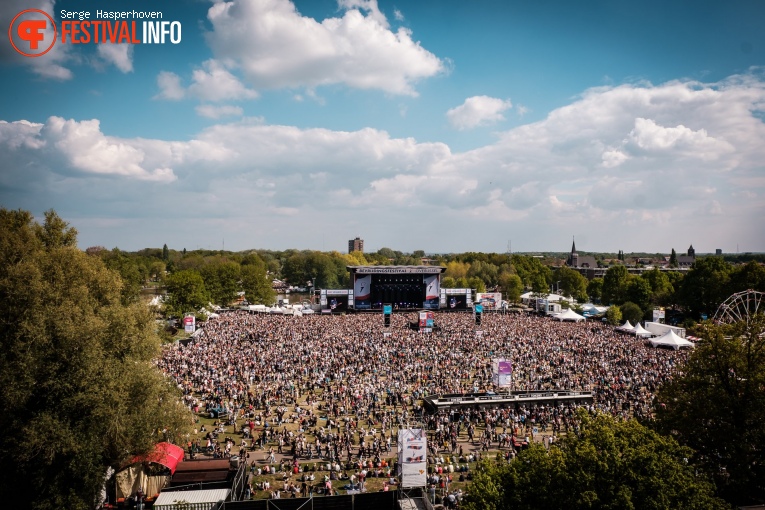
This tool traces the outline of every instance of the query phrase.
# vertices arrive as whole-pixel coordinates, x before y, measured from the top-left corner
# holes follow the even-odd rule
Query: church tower
[[[572,238],[572,246],[570,255],[566,264],[572,267],[578,267],[578,255],[575,244],[575,239]]]

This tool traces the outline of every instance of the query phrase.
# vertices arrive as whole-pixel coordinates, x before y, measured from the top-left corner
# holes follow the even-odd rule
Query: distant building
[[[686,255],[677,255],[677,261],[678,267],[691,267],[695,262],[696,257],[695,256],[695,251],[692,245],[691,245],[688,250]]]
[[[719,248],[715,250],[715,255],[720,256],[723,254],[721,248],[720,250]]]
[[[356,237],[356,238],[348,241],[348,253],[352,253],[358,251],[363,253],[364,249],[364,241],[360,237]]]
[[[597,268],[597,260],[592,256],[580,256],[577,251],[575,245],[575,241],[572,241],[572,247],[571,252],[566,262],[567,266],[574,268]]]

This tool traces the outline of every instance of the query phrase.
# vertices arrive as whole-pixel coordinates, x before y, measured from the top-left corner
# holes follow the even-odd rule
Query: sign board
[[[354,270],[355,274],[439,274],[445,271],[445,268],[440,266],[348,266],[348,269]]]
[[[509,387],[512,383],[512,360],[502,358],[492,360],[492,375],[493,383],[499,387]]]
[[[195,329],[195,316],[191,315],[183,318],[184,331],[187,333],[194,333]]]
[[[500,310],[502,302],[502,294],[498,292],[494,292],[490,293],[485,292],[483,293],[476,293],[476,302],[481,304],[484,308],[484,310]]]
[[[427,460],[427,442],[424,429],[400,429],[398,435],[398,462],[402,488],[421,487],[426,486]]]

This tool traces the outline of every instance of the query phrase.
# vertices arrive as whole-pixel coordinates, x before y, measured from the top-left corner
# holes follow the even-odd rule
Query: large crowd
[[[655,349],[636,338],[615,332],[613,327],[598,322],[570,323],[527,314],[487,314],[479,327],[470,313],[437,313],[435,331],[423,334],[409,327],[416,314],[394,314],[391,328],[385,328],[379,314],[289,316],[232,312],[207,321],[203,333],[188,345],[165,349],[158,366],[178,383],[190,408],[199,413],[217,412],[244,433],[243,443],[271,450],[265,460],[274,460],[273,451],[299,459],[323,458],[332,461],[378,459],[391,451],[397,427],[420,423],[429,429],[432,456],[438,457],[440,448],[455,454],[465,441],[483,451],[516,445],[516,435],[526,436],[531,431],[550,432],[550,439],[576,425],[572,405],[451,411],[432,415],[423,414],[422,399],[428,395],[499,391],[492,383],[491,360],[499,357],[513,360],[513,390],[575,389],[593,391],[594,401],[587,407],[619,417],[651,415],[654,391],[684,363],[686,352]],[[240,445],[225,444],[226,453]],[[223,447],[209,440],[205,447]]]

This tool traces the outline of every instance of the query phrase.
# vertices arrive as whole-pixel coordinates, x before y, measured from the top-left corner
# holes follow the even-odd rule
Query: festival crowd
[[[432,415],[423,412],[422,398],[430,395],[501,391],[492,384],[492,358],[512,359],[514,390],[592,390],[594,398],[587,408],[622,418],[651,416],[654,392],[685,362],[687,352],[651,348],[641,339],[615,332],[613,327],[597,322],[573,323],[524,314],[484,314],[482,325],[476,327],[472,313],[437,313],[435,331],[426,334],[409,328],[416,314],[394,314],[391,328],[385,328],[380,314],[286,316],[229,312],[207,321],[202,334],[185,346],[167,347],[157,365],[181,387],[186,402],[196,413],[216,412],[243,435],[240,445],[215,441],[216,434],[208,433],[204,448],[223,456],[260,447],[265,462],[275,464],[277,453],[295,460],[290,470],[299,471],[297,459],[326,461],[331,468],[354,462],[371,476],[390,477],[391,468],[381,459],[395,448],[397,428],[424,424],[429,433],[429,460],[444,464],[442,454],[452,454],[455,461],[467,461],[477,453],[506,448],[510,457],[518,445],[540,433],[547,447],[562,432],[577,428],[574,406],[565,404],[445,411]]]

